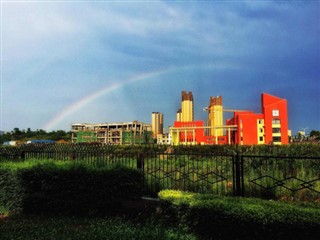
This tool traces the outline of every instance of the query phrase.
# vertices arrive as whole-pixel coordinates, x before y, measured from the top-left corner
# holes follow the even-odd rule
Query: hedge
[[[158,224],[150,220],[141,223],[133,220],[121,218],[99,217],[84,217],[56,216],[43,216],[33,215],[32,217],[28,216],[21,216],[13,218],[0,218],[0,239],[3,240],[199,240],[193,235],[187,233],[181,229],[175,229]]]
[[[318,239],[320,235],[320,207],[318,204],[304,203],[289,203],[250,198],[230,197],[225,197],[206,194],[200,194],[169,190],[159,192],[159,194],[162,218],[169,224],[179,224],[185,226],[190,230],[206,238],[221,239]]]
[[[117,166],[112,168],[94,168],[84,164],[71,162],[55,161],[30,161],[17,163],[8,162],[0,164],[0,204],[11,213],[43,213],[62,214],[81,215],[112,214],[121,209],[121,203],[125,200],[136,199],[142,196],[142,188],[143,178],[141,173],[136,170]]]

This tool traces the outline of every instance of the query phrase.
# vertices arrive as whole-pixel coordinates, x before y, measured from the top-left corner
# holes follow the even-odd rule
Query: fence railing
[[[98,144],[73,144],[69,145],[61,144],[49,144],[45,145],[28,145],[15,148],[0,148],[0,157],[13,160],[38,159],[49,159],[79,161],[83,161],[91,165],[98,166],[112,165],[117,164],[141,170],[145,178],[145,187],[150,195],[164,189],[178,189],[186,191],[224,195],[231,195],[279,199],[294,199],[320,201],[320,157],[286,157],[264,156],[250,156],[237,154],[227,155],[181,153],[135,152],[123,152],[111,151],[110,146]]]
[[[240,156],[240,172],[241,184],[240,195],[245,196],[250,196],[268,198],[280,198],[288,200],[293,199],[307,200],[312,199],[318,201],[320,200],[320,157],[285,157],[277,156],[279,157],[269,156]]]
[[[236,179],[233,173],[234,156],[205,154],[174,154],[152,153],[140,154],[140,160],[143,172],[146,180],[146,184],[153,192],[157,192],[162,189],[178,189],[188,191],[206,193],[214,193],[224,195],[232,195],[235,191],[235,183]]]

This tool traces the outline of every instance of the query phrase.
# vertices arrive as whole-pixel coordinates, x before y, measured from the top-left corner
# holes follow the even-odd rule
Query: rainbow
[[[106,94],[119,89],[130,84],[135,83],[141,81],[148,80],[159,76],[165,74],[176,71],[178,68],[167,68],[167,69],[144,73],[137,75],[139,76],[134,76],[124,81],[119,81],[115,83],[110,84],[94,92],[87,95],[83,98],[69,105],[63,109],[52,119],[44,125],[43,129],[50,130],[54,129],[56,125],[64,120],[64,119],[83,107],[88,104],[100,97]]]
[[[118,90],[127,85],[138,82],[147,80],[151,80],[155,78],[165,74],[196,69],[202,68],[207,69],[220,69],[225,68],[230,69],[235,68],[239,68],[239,65],[234,65],[236,64],[231,65],[223,63],[218,64],[211,64],[193,65],[189,65],[176,67],[172,67],[158,70],[150,72],[145,72],[141,74],[134,76],[130,77],[130,78],[123,81],[118,81],[115,83],[109,84],[104,87],[99,89],[99,90],[94,92],[87,95],[83,98],[71,104],[64,108],[52,119],[44,125],[43,129],[48,130],[52,130],[56,125],[64,120],[64,119],[91,102],[104,95],[113,91]]]

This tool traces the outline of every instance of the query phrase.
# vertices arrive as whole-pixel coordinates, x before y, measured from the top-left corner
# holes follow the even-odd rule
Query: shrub
[[[120,218],[98,218],[59,216],[60,217],[36,216],[29,217],[27,216],[18,216],[20,217],[12,218],[0,219],[0,232],[1,240],[24,239],[22,240],[49,239],[60,239],[77,240],[81,239],[96,240],[106,239],[111,240],[130,240],[134,239],[145,240],[155,239],[162,240],[194,240],[198,239],[194,235],[186,233],[181,229],[175,229],[150,222],[142,224]]]
[[[46,213],[63,214],[82,215],[111,214],[121,209],[121,201],[129,199],[135,199],[142,196],[142,183],[143,179],[141,173],[137,170],[121,167],[105,168],[93,168],[85,164],[69,162],[47,161],[42,162],[12,163],[3,163],[0,167],[0,204],[13,213]]]
[[[251,198],[227,197],[182,192],[178,191],[166,190],[159,193],[163,218],[171,224],[177,222],[185,226],[191,230],[203,236],[221,239],[318,239],[320,232],[320,209],[319,205],[313,204],[297,204],[263,200]]]

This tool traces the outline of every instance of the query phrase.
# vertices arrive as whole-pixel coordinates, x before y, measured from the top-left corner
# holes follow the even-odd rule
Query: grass
[[[218,156],[203,154],[192,154],[188,155],[180,154],[175,155],[157,154],[148,154],[144,161],[144,172],[150,192],[154,194],[163,189],[178,189],[186,191],[191,191],[224,195],[233,195],[232,156]],[[275,157],[252,157],[248,156],[244,158],[244,180],[245,196],[261,197],[267,199],[280,199],[294,201],[320,201],[319,159],[299,159],[291,158],[283,159]],[[85,164],[94,168],[99,168],[108,167],[119,164],[125,166],[136,168],[137,161],[136,154],[130,154],[123,153],[112,155],[104,156],[105,160],[93,157],[89,160],[83,159],[74,162]],[[11,169],[17,167],[20,163],[11,163]],[[31,159],[35,162],[39,162],[39,160]],[[1,163],[5,165],[9,163]]]
[[[2,206],[0,206],[0,216],[5,215],[9,212]]]
[[[232,156],[218,156],[203,154],[182,154],[172,155],[151,153],[145,157],[144,164],[144,171],[146,183],[149,187],[150,194],[156,194],[159,190],[166,189],[178,189],[186,191],[191,191],[224,195],[233,195]],[[246,156],[244,159],[244,182],[245,196],[251,197],[259,197],[267,199],[280,199],[292,201],[307,201],[320,202],[319,159],[301,159],[289,158],[283,159],[275,157],[254,157]],[[85,157],[74,162],[85,164],[94,168],[101,168],[113,166],[118,164],[132,168],[136,168],[137,161],[136,154],[124,153],[107,155],[100,159],[99,156],[92,157],[90,152],[87,157],[91,156],[89,160]],[[5,162],[0,165],[13,164],[9,167],[13,169],[22,163],[7,163]],[[31,162],[38,162],[40,161],[32,158]]]
[[[123,218],[96,218],[56,217],[27,215],[11,216],[6,209],[0,206],[0,240],[13,239],[35,240],[46,239],[121,239],[197,239],[196,235],[190,234],[183,228],[164,225],[151,220],[137,221],[128,220]],[[176,187],[180,186],[180,179],[182,187],[185,187],[185,182],[192,187],[195,181],[199,187],[206,187],[201,178],[201,174],[209,172],[216,172],[231,179],[229,168],[231,168],[230,162],[223,158],[216,159],[213,157],[208,160],[204,157],[200,159],[194,158],[182,155],[169,160],[168,156],[164,155],[163,159],[159,156],[154,157],[156,161],[146,160],[145,170],[153,171],[151,181],[157,178],[162,180],[158,182],[150,182],[170,187],[173,183]],[[256,218],[257,221],[266,221],[271,215],[266,214],[258,218],[264,211],[260,211],[261,205],[257,205],[256,200],[249,200],[240,207],[249,217],[254,212],[259,212]],[[247,174],[252,178],[262,174],[266,173],[271,169],[274,176],[277,177],[283,174],[283,165],[275,167],[275,161],[268,167],[264,170],[264,166],[256,166],[257,171],[248,171]],[[294,169],[299,169],[296,176],[302,179],[313,177],[318,173],[309,163],[300,165],[294,162]],[[238,198],[222,198],[220,205],[226,205],[225,209],[229,211],[238,210],[240,202]],[[297,205],[292,203],[287,207],[271,200],[263,205],[268,209],[273,209],[277,205],[282,212],[289,208],[288,213],[293,212],[291,208]],[[209,195],[196,195],[189,193],[185,193],[182,197],[178,197],[182,201],[187,201],[188,198],[194,198],[194,204],[199,204]],[[0,166],[14,170],[21,167],[21,163],[16,163],[2,162]],[[219,182],[219,189],[209,189],[215,192],[227,192],[231,190],[226,186]],[[319,205],[310,203],[300,203],[307,206],[299,205],[301,208],[305,207],[316,208],[319,212]],[[30,167],[40,161],[35,159],[31,162],[25,161],[23,167]],[[123,162],[133,162],[135,161],[124,155]],[[215,178],[219,179],[219,175],[211,174],[211,181],[215,182]],[[301,218],[297,212],[293,217]],[[187,169],[188,175],[181,175]],[[198,199],[194,196],[199,196],[204,199]],[[107,167],[102,163],[100,167]],[[314,189],[319,189],[317,184]],[[237,204],[238,207],[230,208]],[[93,168],[99,167],[93,164]],[[170,175],[166,176],[169,171]]]
[[[244,162],[243,171],[243,181],[245,192],[245,196],[261,197],[267,199],[283,199],[298,201],[320,201],[319,159],[304,159],[272,157],[247,156],[243,158]],[[191,155],[160,155],[148,156],[145,161],[145,176],[151,189],[156,192],[163,189],[177,189],[185,191],[189,191],[207,193],[213,193],[221,195],[233,195],[233,173],[232,156],[222,156],[189,154]]]
[[[169,228],[155,223],[150,222],[145,224],[119,218],[112,219],[108,218],[86,218],[64,217],[25,216],[20,216],[16,217],[4,217],[0,218],[0,239],[5,240],[13,239],[18,240],[40,240],[44,239],[49,240],[57,239],[62,240],[66,239],[71,240],[75,240],[88,239],[92,240],[96,239],[121,240],[131,239],[147,240],[151,239],[156,240],[164,240],[168,239],[173,240],[196,240],[195,235],[189,234],[180,229]]]

